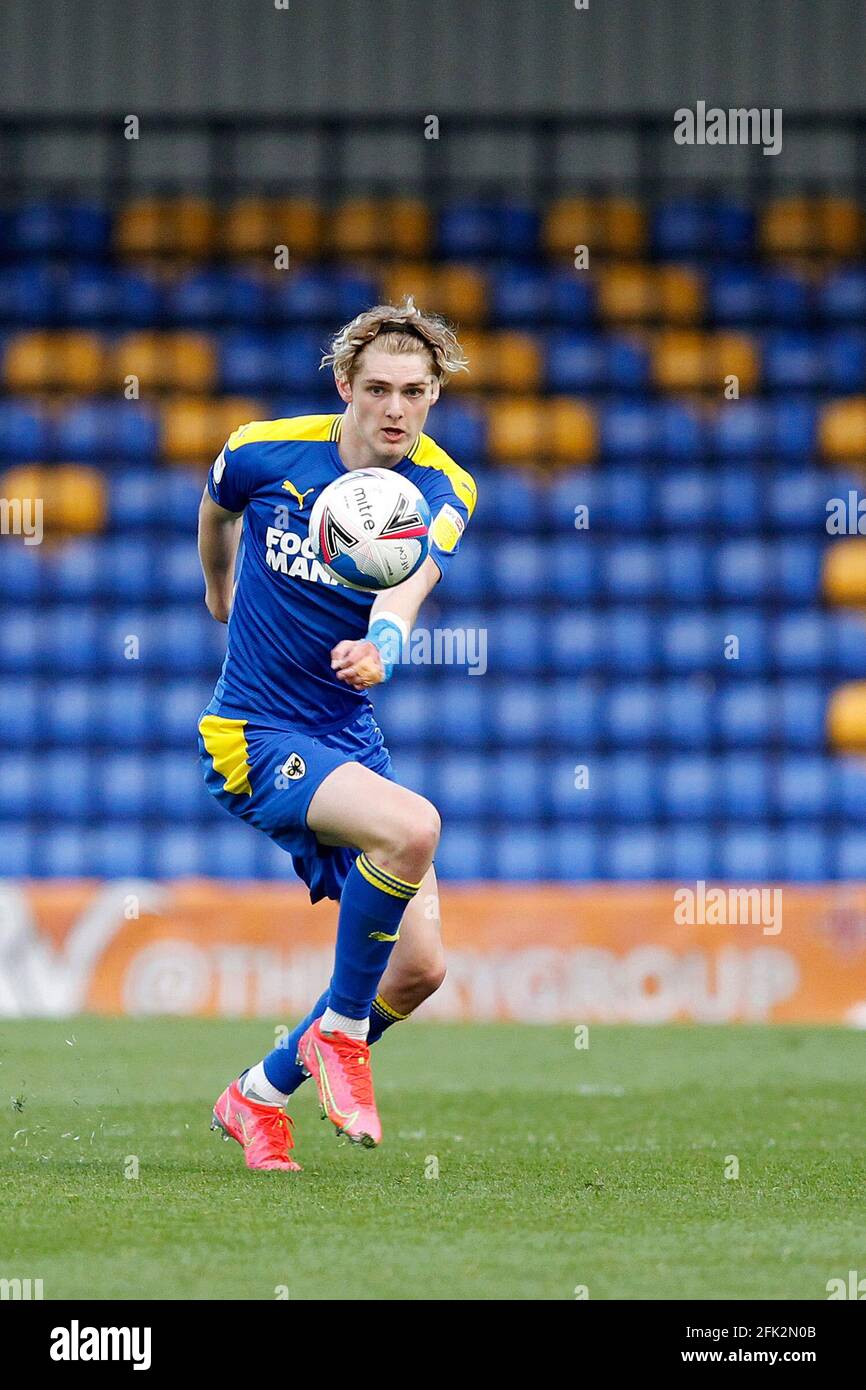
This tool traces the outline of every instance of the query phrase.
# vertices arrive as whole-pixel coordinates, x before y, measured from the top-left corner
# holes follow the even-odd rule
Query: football
[[[309,525],[309,536],[315,556],[340,583],[354,589],[376,591],[393,587],[412,575],[423,562],[429,550],[430,509],[423,495],[413,483],[388,468],[354,469],[328,485],[318,497],[312,509]]]

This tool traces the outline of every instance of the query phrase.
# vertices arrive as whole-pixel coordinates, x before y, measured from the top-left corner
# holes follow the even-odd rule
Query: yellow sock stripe
[[[366,877],[372,877],[378,882],[380,886],[401,896],[411,897],[417,892],[421,885],[407,881],[379,868],[362,852],[358,860],[359,867]]]
[[[366,853],[362,852],[362,855],[368,867],[383,878],[387,880],[395,886],[408,889],[414,892],[420,888],[421,882],[416,883],[403,879],[396,875],[372,863]]]
[[[409,1017],[409,1015],[400,1013],[394,1009],[385,1001],[381,995],[377,995],[373,1002],[371,1007],[375,1009],[384,1017],[391,1021],[402,1021]]]
[[[408,891],[394,887],[389,882],[378,877],[364,861],[360,855],[355,862],[362,876],[372,885],[389,894],[407,902],[414,896],[414,891]]]

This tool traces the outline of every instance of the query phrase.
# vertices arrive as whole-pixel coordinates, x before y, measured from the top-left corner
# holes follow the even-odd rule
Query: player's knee
[[[396,982],[402,1000],[406,1001],[411,999],[411,1006],[413,1010],[438,990],[445,980],[447,971],[443,952],[440,949],[426,957],[415,958],[410,964],[403,967],[399,972]]]
[[[441,831],[441,822],[438,811],[430,802],[418,796],[402,829],[402,853],[413,862],[430,864],[437,848]]]

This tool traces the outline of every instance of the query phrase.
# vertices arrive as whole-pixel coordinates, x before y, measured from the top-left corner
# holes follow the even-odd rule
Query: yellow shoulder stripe
[[[477,488],[473,477],[459,465],[430,437],[422,433],[408,457],[410,462],[419,466],[437,469],[443,472],[448,478],[455,493],[467,508],[470,518],[473,512],[477,499]]]
[[[255,421],[242,425],[232,433],[228,441],[228,447],[233,450],[246,444],[273,441],[326,441],[332,438],[335,422],[340,419],[339,415],[328,414],[292,417],[270,421]]]

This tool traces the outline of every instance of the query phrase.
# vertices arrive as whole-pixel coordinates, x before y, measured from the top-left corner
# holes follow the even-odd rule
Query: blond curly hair
[[[432,373],[444,384],[456,372],[468,370],[468,361],[452,327],[440,316],[424,312],[417,307],[412,296],[406,296],[399,305],[377,305],[359,314],[336,334],[331,343],[330,350],[322,358],[320,366],[332,365],[336,378],[351,382],[356,371],[360,355],[364,348],[374,340],[383,351],[391,353],[410,353],[425,349],[430,359]]]

